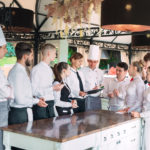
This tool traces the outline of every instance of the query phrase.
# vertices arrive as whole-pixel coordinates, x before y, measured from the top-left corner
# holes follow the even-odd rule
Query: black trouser
[[[11,125],[15,124],[19,124],[23,123],[28,122],[27,108],[20,108],[10,107],[10,109],[8,117],[8,124]]]
[[[37,120],[50,118],[55,116],[54,111],[54,102],[52,99],[51,101],[47,101],[45,102],[49,105],[46,107],[41,107],[37,105],[34,105],[33,108],[33,116],[34,120]]]
[[[69,107],[68,108],[66,107],[60,107],[56,106],[56,110],[57,110],[59,116],[66,115],[72,114],[71,113],[71,109],[73,108]]]
[[[74,100],[78,101],[77,102],[78,108],[75,108],[73,109],[74,113],[84,112],[85,110],[85,99],[75,98]]]

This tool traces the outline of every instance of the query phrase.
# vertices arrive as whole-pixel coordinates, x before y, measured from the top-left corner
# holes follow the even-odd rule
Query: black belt
[[[14,109],[19,109],[17,110],[21,109],[24,110],[22,109],[26,110],[28,108],[32,109],[32,107],[24,107],[20,108],[16,107],[11,107],[9,108],[13,110]]]

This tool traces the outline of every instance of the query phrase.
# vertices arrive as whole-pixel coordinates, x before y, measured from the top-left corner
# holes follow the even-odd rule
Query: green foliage
[[[7,43],[7,47],[8,53],[4,56],[9,57],[17,56],[15,54],[15,50],[13,44],[11,43]]]
[[[7,43],[7,47],[8,53],[6,53],[5,57],[2,59],[0,59],[0,66],[4,66],[6,64],[15,64],[16,62],[15,51],[14,47],[12,43]]]
[[[68,59],[67,63],[70,64],[71,64],[70,59],[73,54],[77,52],[77,49],[73,47],[69,47],[68,52]]]
[[[0,59],[0,66],[4,66],[6,64],[15,64],[16,62],[16,57],[5,57],[2,59]]]
[[[99,68],[103,69],[107,69],[108,64],[115,67],[116,65],[120,60],[120,59],[121,58],[117,57],[117,53],[119,52],[115,51],[111,51],[111,50],[107,53],[109,53],[109,58],[111,59],[101,59],[100,63]]]

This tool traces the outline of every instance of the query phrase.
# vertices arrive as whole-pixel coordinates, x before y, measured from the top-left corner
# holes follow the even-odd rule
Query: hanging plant
[[[102,0],[57,0],[52,3],[45,6],[45,9],[49,11],[48,12],[47,16],[49,17],[53,17],[53,20],[60,19],[60,23],[63,20],[66,24],[68,27],[68,23],[71,24],[73,25],[71,26],[80,25],[81,25],[83,21],[90,23],[90,18],[93,11],[97,12],[95,13],[100,13],[100,2],[101,4]]]

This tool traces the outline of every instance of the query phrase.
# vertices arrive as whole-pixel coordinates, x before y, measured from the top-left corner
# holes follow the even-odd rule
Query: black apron
[[[70,89],[68,85],[65,83],[64,87],[62,88],[60,94],[61,94],[60,99],[62,101],[66,102],[70,102],[71,103],[70,99],[69,98],[70,93]],[[62,107],[56,106],[56,110],[57,110],[59,116],[63,115],[67,115],[71,114],[71,111],[72,107]]]
[[[77,101],[77,103],[78,107],[73,109],[74,113],[86,112],[85,111],[85,99],[75,98],[70,98]]]
[[[45,102],[49,105],[46,107],[41,107],[37,105],[34,105],[33,108],[33,119],[36,120],[45,119],[55,117],[54,108],[54,102],[52,99],[51,101],[47,101]]]
[[[19,124],[23,123],[28,122],[28,119],[27,108],[20,108],[10,107],[10,109],[8,117],[8,124],[11,125],[15,124]]]

